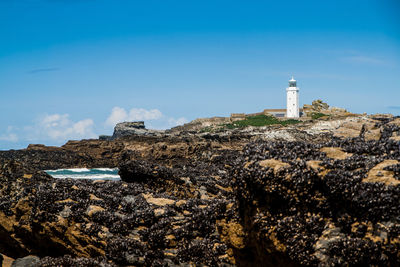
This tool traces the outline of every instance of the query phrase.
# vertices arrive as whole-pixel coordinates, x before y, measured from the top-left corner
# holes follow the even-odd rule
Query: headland
[[[0,252],[7,261],[30,266],[333,266],[338,265],[361,266],[398,266],[400,262],[400,118],[385,114],[352,114],[342,109],[330,108],[318,101],[302,110],[307,116],[296,119],[277,118],[265,113],[198,119],[182,126],[163,131],[147,130],[141,122],[118,124],[112,136],[103,136],[98,139],[71,141],[60,147],[49,147],[42,145],[31,145],[23,150],[0,151]],[[120,181],[54,179],[42,170],[65,168],[96,168],[100,167],[119,168]]]

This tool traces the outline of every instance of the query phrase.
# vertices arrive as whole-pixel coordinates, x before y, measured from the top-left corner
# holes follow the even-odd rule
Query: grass
[[[200,128],[200,133],[211,132],[213,131],[213,128],[211,127],[206,127],[201,129]]]
[[[311,118],[314,120],[318,119],[324,116],[326,116],[326,114],[315,112],[311,114]]]
[[[236,121],[232,123],[228,124],[223,124],[218,127],[215,128],[210,126],[204,128],[199,131],[202,133],[204,133],[209,132],[207,133],[220,132],[229,129],[243,128],[249,126],[254,126],[258,127],[272,125],[283,125],[283,126],[300,123],[301,121],[293,119],[281,120],[280,120],[273,116],[261,115],[258,115],[254,116],[250,116],[243,120]]]
[[[259,126],[257,127],[272,125],[276,124],[285,125],[296,124],[302,121],[299,121],[294,119],[282,120],[282,121],[277,119],[276,117],[264,115],[257,115],[255,116],[250,116],[243,120],[236,121],[230,124],[224,124],[225,128],[231,129],[236,128],[242,128],[248,126]]]

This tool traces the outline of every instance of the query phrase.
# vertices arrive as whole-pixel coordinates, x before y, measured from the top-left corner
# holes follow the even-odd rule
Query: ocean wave
[[[107,171],[117,171],[120,169],[116,168],[95,168],[91,170]]]
[[[85,168],[72,168],[70,169],[69,169],[46,170],[46,172],[54,178],[57,178],[61,179],[65,178],[80,179],[100,179],[119,180],[120,176],[118,174],[118,168],[95,168],[91,169]]]
[[[67,169],[47,170],[45,170],[45,172],[50,173],[56,173],[71,172],[75,173],[90,172],[96,171],[103,172],[113,172],[118,171],[118,168],[94,168],[90,169],[86,168],[69,168]]]
[[[73,168],[71,169],[64,169],[50,170],[46,170],[46,172],[56,173],[59,172],[67,172],[65,171],[72,172],[88,172],[91,170],[87,168]]]
[[[119,175],[105,174],[87,175],[77,175],[59,174],[55,174],[51,176],[54,178],[63,178],[82,179],[120,179],[120,177]]]

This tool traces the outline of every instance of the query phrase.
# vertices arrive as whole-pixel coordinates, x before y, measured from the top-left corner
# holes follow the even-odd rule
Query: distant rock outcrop
[[[169,130],[170,132],[191,131],[198,131],[207,127],[224,124],[231,123],[231,119],[228,117],[213,117],[209,118],[199,118],[192,121],[183,125],[174,127]]]
[[[147,131],[145,128],[144,121],[137,121],[133,122],[125,122],[119,123],[115,126],[113,136],[113,138],[117,138],[129,135],[136,134],[142,134],[146,132]]]
[[[311,105],[304,104],[303,109],[303,110],[306,115],[306,116],[311,117],[316,114],[320,114],[322,116],[344,117],[357,115],[347,111],[346,109],[337,107],[331,107],[326,103],[319,99],[318,100],[314,100]]]
[[[100,141],[101,140],[113,140],[127,136],[138,135],[157,136],[161,135],[164,131],[158,130],[146,129],[144,123],[144,121],[136,121],[132,122],[125,122],[117,123],[115,127],[114,128],[114,132],[112,136],[103,135],[99,136]]]

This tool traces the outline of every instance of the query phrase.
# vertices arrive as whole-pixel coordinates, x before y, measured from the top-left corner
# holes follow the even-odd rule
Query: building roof
[[[264,112],[286,112],[286,109],[264,109]],[[302,109],[304,108],[299,108],[300,111],[304,110]]]
[[[286,109],[264,109],[264,112],[286,112]]]

